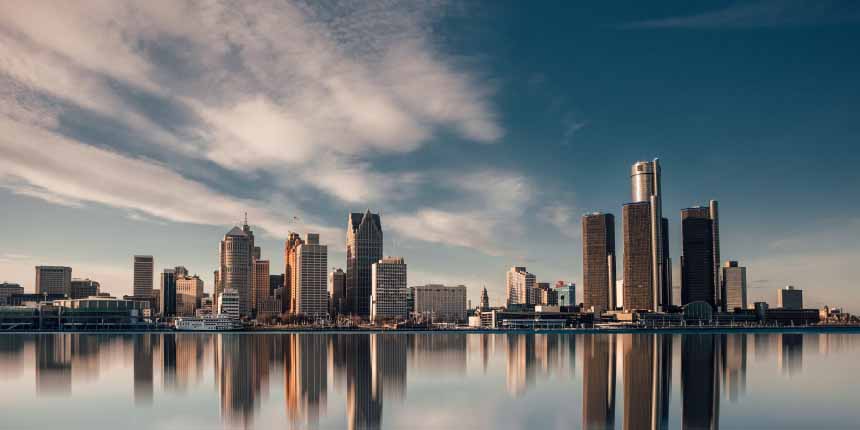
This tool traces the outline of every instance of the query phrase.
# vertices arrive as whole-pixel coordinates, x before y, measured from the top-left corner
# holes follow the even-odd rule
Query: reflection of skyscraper
[[[622,336],[623,365],[624,369],[624,429],[667,429],[671,381],[671,351],[672,337],[667,335],[647,334],[634,334]]]
[[[611,335],[595,335],[586,336],[583,342],[583,388],[582,427],[586,429],[613,429],[615,416],[615,387],[616,381],[615,368],[616,364],[615,355],[615,337]]]
[[[694,335],[689,334],[681,337],[682,352],[681,357],[682,409],[682,426],[686,429],[718,429],[719,401],[718,360],[719,336],[711,334]]]
[[[533,334],[518,334],[512,333],[507,335],[507,371],[506,384],[508,393],[516,397],[522,396],[535,381],[535,338]]]
[[[407,348],[406,335],[387,333],[371,334],[371,363],[373,371],[373,376],[372,380],[375,387],[374,391],[383,395],[385,399],[391,399],[400,401],[404,399],[406,394],[407,356]]]
[[[176,340],[176,334],[170,333],[166,333],[161,336],[162,346],[162,371],[163,385],[166,390],[170,390],[175,389],[176,383],[176,375],[177,359],[176,355],[177,351]]]
[[[45,334],[37,336],[36,349],[37,364],[36,369],[36,389],[38,394],[52,394],[69,395],[71,391],[71,347],[70,334]]]
[[[133,369],[134,391],[135,405],[151,404],[153,399],[153,378],[152,341],[153,335],[145,333],[134,335],[133,352]]]
[[[722,346],[720,350],[722,357],[722,376],[723,390],[726,396],[730,401],[735,402],[745,393],[746,387],[747,343],[747,335],[742,333],[737,334],[725,335],[721,335]]]
[[[378,386],[373,385],[373,371],[370,358],[370,335],[364,334],[338,336],[335,350],[342,349],[343,353],[337,352],[342,361],[338,360],[345,369],[347,388],[347,416],[350,430],[369,429],[377,429],[381,427],[382,409],[382,400],[381,393],[374,391]]]
[[[254,365],[255,355],[254,343],[267,340],[261,336],[248,336],[232,334],[219,334],[216,338],[216,372],[220,395],[221,416],[227,423],[248,425],[252,422],[254,411],[257,406],[256,402],[258,393],[260,376],[253,374],[255,370],[260,370]]]
[[[351,314],[370,317],[370,300],[372,285],[371,265],[383,258],[383,234],[379,214],[372,214],[369,210],[364,213],[351,213],[348,220],[347,243],[347,271],[346,290],[347,306]]]
[[[803,363],[803,334],[793,333],[784,333],[780,335],[780,341],[778,345],[779,350],[778,355],[778,365],[784,375],[795,376],[801,372]]]
[[[608,310],[614,310],[616,293],[614,216],[610,214],[594,213],[582,216],[583,276],[583,305],[586,310],[593,308],[598,313]],[[570,303],[575,303],[575,299],[571,298]]]
[[[285,397],[287,416],[292,423],[305,423],[313,427],[318,423],[321,413],[325,411],[327,394],[328,354],[327,341],[325,337],[312,334],[291,334],[289,338],[288,346],[289,351],[285,365]]]
[[[442,373],[465,374],[466,370],[467,351],[467,338],[465,334],[451,333],[444,336],[429,334],[415,334],[408,337],[407,341],[412,343],[408,345],[410,366],[418,369],[431,370],[436,373]]]

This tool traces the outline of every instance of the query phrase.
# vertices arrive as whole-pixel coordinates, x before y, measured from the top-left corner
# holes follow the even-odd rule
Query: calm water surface
[[[860,334],[824,333],[674,334],[433,334],[0,334],[0,427],[9,429],[42,428],[70,429],[309,428],[551,429],[592,428],[799,428],[860,428]]]

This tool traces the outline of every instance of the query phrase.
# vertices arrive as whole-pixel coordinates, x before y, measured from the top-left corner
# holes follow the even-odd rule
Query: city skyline
[[[4,202],[0,279],[34,291],[34,266],[69,266],[75,278],[90,278],[116,297],[133,293],[133,255],[154,255],[154,273],[183,264],[202,277],[207,292],[212,292],[219,254],[215,242],[247,212],[263,255],[276,275],[285,264],[281,250],[289,232],[316,233],[329,248],[328,265],[347,269],[343,214],[369,210],[385,219],[383,247],[410,262],[409,285],[467,285],[472,304],[486,285],[492,306],[505,301],[505,270],[524,265],[541,281],[573,280],[583,292],[581,215],[597,211],[615,214],[616,271],[622,279],[622,205],[628,201],[630,165],[659,156],[662,164],[662,215],[668,218],[673,287],[681,285],[681,209],[720,200],[718,266],[730,259],[747,269],[747,302],[776,302],[775,291],[789,284],[803,290],[808,307],[830,305],[859,310],[860,204],[853,197],[860,182],[856,164],[859,59],[846,55],[860,31],[843,21],[841,8],[825,6],[811,14],[807,3],[774,1],[751,11],[730,3],[707,6],[680,4],[658,11],[640,4],[618,11],[608,5],[569,5],[564,11],[500,2],[479,7],[460,3],[384,6],[374,3],[332,6],[256,3],[238,6],[246,16],[268,16],[273,21],[236,20],[226,7],[214,6],[210,16],[192,7],[167,11],[157,4],[78,4],[63,15],[44,3],[25,8],[1,5],[2,55],[13,60],[0,66],[0,197]],[[221,16],[220,28],[206,19]]]

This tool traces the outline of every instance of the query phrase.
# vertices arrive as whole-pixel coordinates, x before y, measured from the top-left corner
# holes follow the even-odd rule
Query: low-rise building
[[[19,295],[24,293],[24,289],[20,284],[12,283],[0,283],[0,305],[8,305],[9,299],[12,295]]]
[[[803,309],[803,303],[802,290],[797,289],[793,286],[786,286],[785,288],[778,290],[777,294],[778,304],[777,308],[788,309]]]
[[[79,299],[98,296],[100,291],[100,285],[98,282],[88,279],[73,278],[71,281],[71,292],[70,299]]]
[[[447,286],[435,284],[428,284],[428,285],[412,287],[414,306],[414,313],[433,323],[458,323],[466,321],[467,299],[467,291],[466,287],[462,285],[456,286]]]
[[[224,315],[238,319],[240,315],[239,293],[235,289],[229,288],[224,290],[219,294],[218,299],[217,313],[220,315]]]

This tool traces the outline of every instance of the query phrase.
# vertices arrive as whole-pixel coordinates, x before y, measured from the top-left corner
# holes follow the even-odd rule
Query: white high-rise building
[[[223,289],[222,293],[218,297],[217,314],[239,319],[240,315],[240,295],[235,289]]]
[[[372,279],[371,298],[371,320],[378,321],[388,319],[406,319],[407,315],[407,297],[410,291],[406,288],[407,282],[407,265],[402,257],[386,257],[373,264],[371,268]]]
[[[303,243],[298,245],[296,252],[296,313],[318,318],[328,316],[328,311],[327,246],[319,244],[319,235],[314,233],[308,233]]]
[[[518,304],[524,305],[529,304],[534,304],[534,290],[536,286],[536,278],[534,274],[527,272],[526,267],[522,267],[514,266],[507,273],[506,281],[507,305]]]
[[[434,323],[445,322],[449,322],[453,323],[466,321],[467,303],[467,291],[466,287],[462,285],[456,286],[448,286],[432,284],[421,286],[417,286],[413,287],[414,297],[414,313],[426,316],[426,319]]]
[[[153,295],[154,281],[154,258],[150,255],[134,255],[133,272],[133,294],[137,297],[150,297]]]
[[[72,268],[63,266],[35,266],[36,277],[35,282],[35,292],[38,294],[63,294],[70,298],[71,294],[71,280]]]

